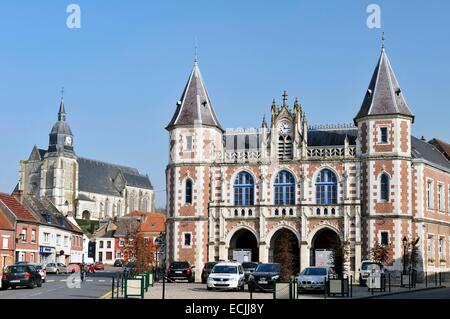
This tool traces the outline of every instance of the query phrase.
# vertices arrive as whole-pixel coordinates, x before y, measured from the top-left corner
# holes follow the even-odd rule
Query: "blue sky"
[[[450,141],[448,92],[450,85],[449,1],[312,1],[206,0],[202,1],[48,0],[34,1],[2,0],[0,4],[0,110],[0,191],[11,192],[18,180],[19,160],[27,158],[33,146],[47,147],[49,131],[56,120],[61,87],[66,87],[65,100],[69,123],[74,133],[75,151],[82,156],[132,166],[149,175],[157,191],[157,207],[165,204],[165,185],[164,170],[167,163],[168,135],[164,128],[169,122],[193,64],[195,37],[198,39],[200,66],[219,119],[224,127],[254,127],[260,125],[263,114],[269,115],[271,102],[274,97],[280,102],[283,89],[288,91],[291,104],[298,97],[311,124],[350,123],[358,110],[380,53],[380,29],[367,29],[367,6],[373,2],[381,6],[382,29],[386,32],[386,49],[410,107],[416,116],[413,132],[416,136],[436,137]],[[81,29],[75,30],[66,28],[66,8],[71,2],[81,6]]]

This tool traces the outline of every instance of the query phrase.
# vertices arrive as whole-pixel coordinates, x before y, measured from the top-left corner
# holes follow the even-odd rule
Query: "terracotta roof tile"
[[[12,213],[16,216],[17,220],[21,221],[38,222],[38,221],[35,216],[31,213],[13,197],[9,195],[2,193],[0,193],[0,201],[1,201],[10,209]]]
[[[0,229],[3,230],[14,230],[14,226],[13,225],[8,219],[5,214],[0,207]]]

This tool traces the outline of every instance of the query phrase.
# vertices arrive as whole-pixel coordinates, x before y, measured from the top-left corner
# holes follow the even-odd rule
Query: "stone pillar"
[[[307,242],[303,240],[300,246],[300,271],[310,266],[310,249]]]
[[[259,262],[263,263],[267,263],[269,262],[268,258],[269,252],[269,248],[267,244],[265,243],[260,243],[259,248]]]

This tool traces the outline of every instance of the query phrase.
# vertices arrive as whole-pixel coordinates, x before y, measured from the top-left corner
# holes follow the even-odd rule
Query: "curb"
[[[99,299],[105,299],[111,295],[112,294],[112,290],[108,292],[98,298]]]
[[[447,287],[443,285],[441,285],[441,286],[425,288],[422,288],[410,290],[400,291],[396,292],[386,293],[376,295],[372,295],[364,297],[354,298],[355,299],[372,299],[385,296],[397,295],[402,294],[416,292],[430,290],[445,288]]]

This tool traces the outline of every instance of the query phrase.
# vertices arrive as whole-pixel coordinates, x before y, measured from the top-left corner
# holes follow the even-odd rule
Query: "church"
[[[357,276],[363,259],[371,259],[371,250],[377,243],[388,249],[390,259],[388,265],[391,270],[402,270],[402,255],[410,248],[405,244],[418,240],[418,270],[450,270],[450,162],[441,151],[431,143],[410,134],[415,118],[396,77],[383,44],[382,50],[360,108],[356,109],[352,124],[340,125],[310,125],[304,108],[298,100],[290,101],[285,91],[280,102],[272,101],[270,119],[262,118],[262,124],[256,129],[223,129],[215,112],[196,59],[193,68],[172,119],[166,128],[169,135],[169,162],[166,170],[167,192],[167,245],[169,261],[185,260],[194,265],[197,281],[205,262],[233,259],[233,251],[241,249],[251,251],[251,260],[259,262],[276,262],[279,238],[288,237],[295,254],[297,271],[309,266],[319,265],[320,253],[340,243],[348,248],[348,270]]]
[[[58,120],[54,125],[49,135],[49,144],[47,149],[40,149],[35,145],[28,159],[20,161],[20,178],[16,190],[25,194],[31,194],[44,198],[50,199],[57,208],[65,214],[69,214],[77,219],[100,221],[112,217],[121,217],[135,210],[154,211],[154,191],[149,177],[140,173],[136,168],[113,164],[78,156],[74,149],[74,137],[67,121],[64,101],[62,97],[58,114]]]

